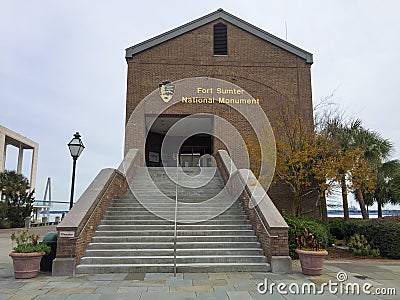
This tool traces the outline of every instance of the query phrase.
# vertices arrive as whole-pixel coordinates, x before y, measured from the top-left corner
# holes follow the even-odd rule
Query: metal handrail
[[[177,163],[176,164],[176,187],[175,194],[176,192],[175,203],[175,207],[174,226],[174,255],[173,259],[174,263],[174,277],[176,277],[177,270],[176,261],[176,248],[177,230],[177,217],[178,199],[178,177],[179,159],[179,153],[176,158]]]

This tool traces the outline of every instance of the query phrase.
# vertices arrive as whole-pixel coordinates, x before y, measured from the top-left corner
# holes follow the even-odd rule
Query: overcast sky
[[[68,201],[72,162],[66,145],[76,130],[80,132],[86,148],[78,161],[76,191],[77,197],[82,193],[101,168],[118,166],[123,156],[123,144],[127,66],[124,56],[126,48],[221,8],[285,40],[285,21],[287,25],[287,41],[314,54],[312,73],[313,99],[314,103],[336,90],[334,97],[350,115],[361,118],[365,127],[376,131],[393,142],[397,150],[392,156],[398,157],[400,153],[399,116],[400,24],[398,17],[400,1],[243,1],[230,0],[174,1],[29,1],[1,0],[0,5],[0,124],[35,141],[40,144],[36,197],[42,198],[47,177],[52,179],[53,199]],[[16,149],[9,149],[6,167],[10,169],[16,168]],[[23,170],[29,163],[27,159]]]

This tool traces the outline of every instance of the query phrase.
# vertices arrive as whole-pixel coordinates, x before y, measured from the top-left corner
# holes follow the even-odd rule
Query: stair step
[[[138,219],[134,220],[108,219],[104,219],[101,221],[101,225],[105,225],[130,226],[134,225],[139,226],[169,226],[167,225],[173,226],[175,222],[160,219],[158,220],[140,220]],[[239,222],[235,220],[218,220],[214,219],[209,221],[188,224],[186,225],[206,226],[222,225],[224,226],[237,225],[241,226],[246,225],[251,225],[248,220],[243,220]],[[178,221],[178,226],[182,226],[187,224],[185,223],[179,223]]]
[[[110,273],[141,273],[145,272],[168,273],[174,273],[174,268],[173,264],[102,264],[99,265],[79,265],[75,271],[79,274]],[[183,264],[177,264],[177,273],[220,272],[270,272],[271,270],[269,264],[263,263],[249,263],[245,264],[237,263],[187,263]]]
[[[93,242],[134,242],[138,241],[159,243],[157,242],[172,242],[174,237],[173,235],[168,236],[156,235],[151,236],[109,236],[105,237],[101,236],[93,236],[92,239]],[[229,242],[235,242],[242,241],[253,242],[257,241],[257,237],[250,235],[241,236],[237,235],[214,235],[212,236],[177,236],[177,241],[182,242],[191,242],[195,241],[206,242],[216,241]]]
[[[187,177],[180,178],[180,183],[193,186],[202,183],[202,187],[193,188],[178,186],[177,235],[174,243],[175,227],[173,220],[175,219],[175,207],[176,185],[167,175],[163,168],[148,168],[151,178],[143,175],[147,172],[146,168],[138,168],[131,186],[136,193],[127,192],[124,196],[115,197],[106,211],[87,248],[76,269],[76,273],[149,272],[166,272],[170,273],[174,271],[174,245],[176,246],[176,253],[177,272],[217,272],[250,271],[263,272],[271,271],[254,231],[239,201],[233,201],[224,189],[224,183],[218,171],[214,168],[204,169],[204,174],[198,175],[200,168],[187,168]],[[219,214],[219,210],[226,207],[225,211]],[[213,197],[213,201],[204,202]],[[170,171],[176,171],[173,167]],[[206,218],[213,215],[211,219]]]
[[[178,233],[182,230],[199,230],[203,231],[212,230],[252,230],[252,226],[249,224],[239,224],[235,224],[225,225],[217,224],[211,225],[213,224],[199,224],[201,225],[193,224],[178,224],[177,227]],[[143,230],[174,230],[174,225],[172,222],[168,224],[159,225],[155,224],[133,225],[105,225],[103,224],[98,226],[98,231],[120,231]]]
[[[175,232],[174,230],[155,230],[144,229],[140,230],[112,230],[108,231],[104,230],[97,230],[94,235],[94,237],[123,236],[127,237],[140,236],[173,236]],[[250,236],[254,235],[254,231],[252,229],[248,230],[244,229],[232,230],[183,230],[179,229],[177,232],[177,236],[223,236],[228,235],[232,236],[238,234],[245,236]]]
[[[141,209],[120,209],[122,210],[109,209],[106,214],[111,215],[133,215],[137,216],[137,215],[160,214],[165,214],[174,215],[175,211],[173,208],[169,209],[149,208],[149,210],[143,208]],[[200,209],[192,208],[190,209],[186,209],[176,210],[179,215],[185,214],[190,215],[206,214],[215,213],[217,209]],[[234,209],[235,210],[230,209],[222,213],[224,215],[244,215],[244,210]]]
[[[146,215],[106,215],[104,216],[104,220],[156,220],[154,221],[160,220],[164,220],[153,214],[148,213],[150,214]],[[220,215],[210,220],[210,221],[215,220],[225,220],[236,221],[247,220],[247,216],[243,214],[244,215]],[[190,215],[192,216],[194,221],[195,220],[194,215]],[[169,220],[173,220],[172,215]],[[202,216],[197,216],[197,218],[201,217]]]
[[[145,264],[87,264],[83,265],[81,264],[76,267],[76,274],[84,274],[119,273],[146,273],[150,272],[161,273],[174,273],[174,268],[173,263],[164,264],[162,263],[156,263],[150,264]]]
[[[132,207],[128,206],[120,207],[110,207],[109,206],[108,211],[116,211],[118,212],[127,210],[130,211],[139,211],[141,210],[148,211],[148,209],[154,210],[153,209],[161,211],[172,211],[176,210],[174,205],[166,206],[157,205],[149,206],[151,205],[146,205],[146,207]],[[206,211],[213,211],[216,209],[220,208],[222,206],[209,207],[205,207],[194,205],[190,205],[187,207],[178,207],[177,211],[197,211],[201,210]],[[243,212],[244,210],[240,207],[230,207],[227,211]]]
[[[85,251],[85,256],[90,257],[99,257],[116,256],[120,257],[127,256],[168,256],[173,255],[174,250],[172,248],[150,249],[143,248],[141,249],[110,249],[106,250],[102,249],[89,249]],[[206,249],[202,248],[195,248],[191,249],[176,249],[176,256],[189,256],[212,255],[242,255],[246,256],[251,255],[261,255],[262,253],[261,248],[210,248]]]
[[[104,215],[107,216],[129,216],[133,217],[150,216],[161,215],[165,217],[169,217],[173,218],[176,214],[172,211],[164,212],[166,211],[154,211],[151,213],[148,211],[136,211],[134,212],[122,211],[120,212],[108,212]],[[184,212],[180,211],[182,212],[178,212],[178,216],[183,216],[188,218],[188,219],[192,217],[200,217],[201,215],[205,215],[213,213],[217,213],[214,211],[201,211],[195,212],[197,211]],[[238,212],[225,212],[221,214],[216,217],[229,216],[235,216],[242,217],[243,215],[243,211],[242,213]]]
[[[88,250],[99,249],[104,249],[105,251],[111,249],[116,249],[118,250],[127,249],[173,249],[174,241],[164,242],[159,241],[156,245],[152,242],[119,242],[112,241],[108,242],[90,242],[87,248]],[[206,242],[196,241],[194,242],[178,242],[176,245],[177,249],[209,249],[232,248],[245,248],[249,247],[256,248],[260,248],[259,242],[244,242],[240,241],[232,242],[214,242],[210,241]]]
[[[152,201],[146,201],[138,202],[138,200],[134,199],[132,199],[132,200],[124,202],[111,202],[109,208],[139,208],[144,207],[143,204],[147,206],[156,207],[175,207],[175,199],[171,200],[171,203],[166,203],[159,201],[158,202]],[[227,201],[223,203],[214,201],[208,202],[206,207],[212,208],[216,208],[226,206],[228,206],[232,208],[243,208],[236,202],[232,203],[231,201]],[[178,209],[180,209],[183,205],[181,201],[178,201]],[[201,203],[203,204],[190,204],[193,205],[205,205],[206,203]]]
[[[86,256],[81,259],[80,264],[84,265],[87,264],[132,264],[155,263],[162,263],[166,264],[173,263],[174,259],[173,255],[165,256],[129,256],[115,257],[113,256],[95,257]],[[245,255],[203,255],[197,256],[191,255],[193,256],[176,256],[176,262],[179,263],[235,263],[261,263],[266,261],[265,256],[259,255],[243,256]]]

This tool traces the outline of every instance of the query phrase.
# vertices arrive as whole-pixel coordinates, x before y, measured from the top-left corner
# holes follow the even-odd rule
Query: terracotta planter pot
[[[299,257],[303,274],[308,275],[321,275],[323,268],[324,259],[328,254],[329,253],[325,250],[321,251],[315,251],[301,250],[297,249],[295,250]]]
[[[14,274],[16,279],[24,279],[36,277],[39,270],[41,259],[44,253],[40,252],[34,252],[32,253],[10,253],[9,255],[13,260]]]

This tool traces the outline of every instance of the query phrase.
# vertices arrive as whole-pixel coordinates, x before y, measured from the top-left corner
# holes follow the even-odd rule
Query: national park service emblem
[[[165,81],[159,84],[159,94],[162,100],[167,103],[168,102],[171,100],[174,94],[175,88],[175,84],[172,83],[168,81]]]

